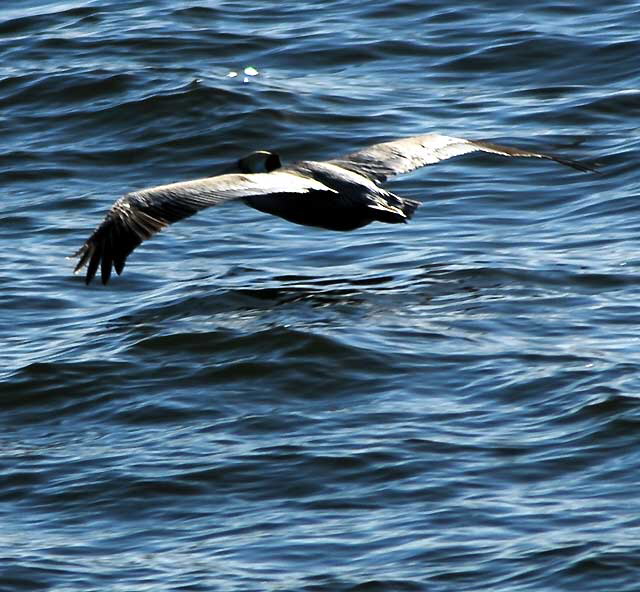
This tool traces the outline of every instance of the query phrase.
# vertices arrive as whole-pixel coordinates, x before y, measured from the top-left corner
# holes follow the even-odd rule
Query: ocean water
[[[537,3],[307,0],[298,2],[182,0],[21,0],[0,6],[0,247],[0,591],[355,591],[637,592],[640,588],[640,133],[640,8],[636,2],[545,0]],[[221,173],[238,158],[257,148],[277,150],[285,160],[331,158],[378,141],[434,131],[471,138],[488,138],[598,163],[600,174],[582,173],[549,162],[469,154],[395,179],[386,186],[395,193],[424,202],[409,225],[374,224],[347,234],[292,225],[233,202],[167,228],[133,253],[122,276],[86,287],[69,260],[117,197],[133,189]]]

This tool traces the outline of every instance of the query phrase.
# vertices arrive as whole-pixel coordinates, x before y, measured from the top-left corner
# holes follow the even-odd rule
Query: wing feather
[[[392,176],[404,173],[457,156],[472,152],[479,151],[510,157],[524,157],[546,159],[583,171],[594,171],[594,166],[554,155],[496,144],[485,141],[476,141],[432,133],[373,145],[328,162],[365,175],[379,183]]]
[[[276,171],[271,173],[243,174],[232,174],[160,186],[129,193],[116,201],[106,215],[104,219],[74,256],[79,258],[74,273],[87,266],[85,280],[88,285],[100,269],[101,280],[104,285],[109,281],[112,269],[121,275],[127,258],[135,248],[168,225],[193,215],[201,210],[233,199],[266,196],[276,199],[283,194],[303,194],[315,190],[332,191],[320,182],[294,174]]]

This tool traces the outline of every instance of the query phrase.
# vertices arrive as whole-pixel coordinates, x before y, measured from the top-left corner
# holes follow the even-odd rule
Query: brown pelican
[[[100,266],[102,283],[107,284],[113,267],[120,275],[130,253],[140,244],[168,225],[190,216],[203,209],[231,200],[240,199],[257,210],[278,216],[294,223],[341,231],[352,230],[376,221],[391,223],[407,222],[419,205],[418,201],[400,197],[380,187],[387,178],[466,153],[479,151],[510,157],[526,157],[551,160],[581,171],[593,171],[592,166],[554,155],[432,133],[373,145],[333,160],[323,161],[300,161],[283,167],[277,154],[265,151],[257,151],[239,161],[240,173],[169,184],[131,192],[118,199],[107,213],[105,218],[74,256],[79,257],[75,272],[87,265],[86,282],[90,284]]]

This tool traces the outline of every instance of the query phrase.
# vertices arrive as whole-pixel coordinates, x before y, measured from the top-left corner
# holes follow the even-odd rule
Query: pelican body
[[[240,173],[169,184],[128,193],[114,203],[102,222],[74,256],[79,257],[75,272],[87,267],[85,281],[89,285],[100,267],[102,284],[108,283],[113,269],[121,275],[128,255],[140,244],[168,225],[190,216],[201,210],[230,200],[239,199],[257,210],[280,217],[294,223],[338,231],[354,230],[376,221],[387,223],[405,223],[412,217],[420,202],[395,195],[381,186],[390,177],[469,152],[480,151],[510,157],[524,157],[551,160],[581,171],[593,171],[593,166],[553,155],[499,145],[490,142],[469,140],[433,133],[373,145],[359,151],[329,161],[301,161],[283,166],[277,153],[257,151],[238,161]]]
[[[260,211],[277,216],[297,224],[319,227],[336,231],[347,231],[356,229],[375,221],[394,223],[406,222],[420,204],[416,201],[399,197],[385,190],[367,177],[329,162],[300,161],[283,168],[278,155],[264,151],[258,151],[239,161],[240,170],[247,173],[256,172],[264,167],[268,173],[277,170],[284,174],[315,180],[326,188],[313,190],[313,198],[301,200],[298,194],[283,195],[278,199],[273,199],[271,195],[248,196],[242,199],[246,204]]]

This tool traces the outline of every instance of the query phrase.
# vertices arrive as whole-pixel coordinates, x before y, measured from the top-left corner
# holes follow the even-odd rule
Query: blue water
[[[20,0],[0,7],[0,248],[0,591],[363,591],[636,592],[640,589],[640,183],[640,9],[636,2],[545,0],[535,3],[308,0],[294,3],[190,0]],[[330,158],[376,142],[434,131],[546,150],[599,164],[601,174],[586,174],[548,162],[470,154],[396,179],[386,186],[395,193],[424,202],[409,225],[374,224],[350,234],[291,225],[234,202],[208,210],[161,233],[133,253],[122,276],[86,287],[69,260],[117,197],[132,189],[218,174],[254,148],[277,150],[284,159]]]

